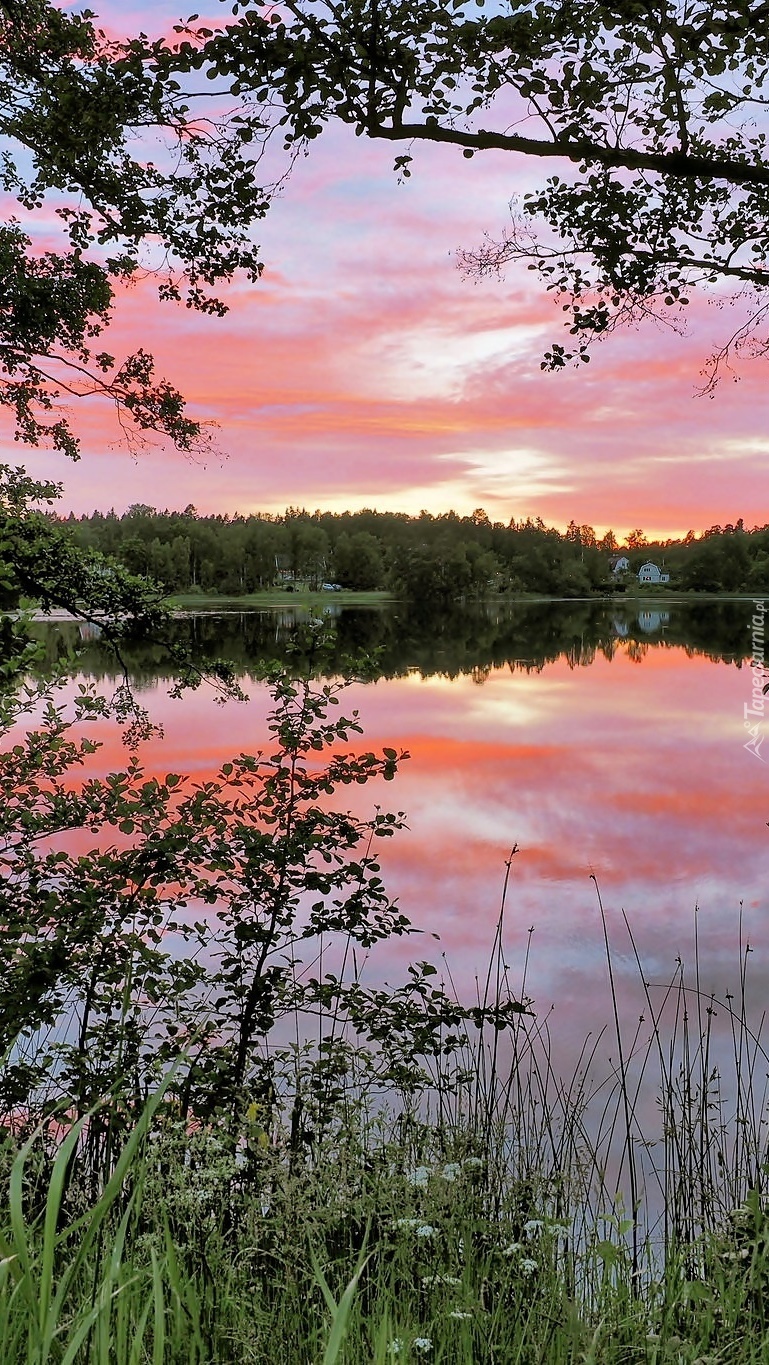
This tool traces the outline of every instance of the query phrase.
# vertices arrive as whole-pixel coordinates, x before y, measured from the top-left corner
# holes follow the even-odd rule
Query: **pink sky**
[[[559,311],[522,267],[502,280],[475,284],[461,278],[453,252],[503,230],[510,196],[552,172],[496,152],[466,160],[454,149],[418,147],[411,180],[399,186],[392,172],[393,148],[356,139],[347,129],[332,129],[297,166],[281,198],[255,230],[266,268],[260,284],[233,287],[228,317],[211,320],[154,300],[152,285],[139,286],[120,302],[107,347],[119,354],[140,344],[155,352],[161,370],[187,394],[194,414],[216,423],[220,456],[201,466],[168,449],[152,448],[135,460],[118,444],[118,433],[106,408],[94,403],[77,411],[85,457],[73,468],[46,452],[22,454],[31,471],[65,480],[64,507],[84,511],[145,501],[162,508],[195,504],[200,511],[281,511],[287,506],[472,512],[479,505],[497,520],[536,515],[563,527],[571,518],[622,534],[636,525],[653,534],[674,535],[743,517],[749,525],[769,518],[768,411],[764,363],[744,362],[739,383],[724,382],[713,401],[696,396],[702,363],[730,328],[730,314],[703,302],[691,308],[690,335],[684,339],[652,326],[613,337],[595,351],[592,364],[560,375],[542,375],[539,358],[552,340],[562,340]],[[112,28],[156,33],[179,16],[172,2],[145,6],[109,2],[99,12]],[[3,458],[21,458],[7,423],[2,430]]]

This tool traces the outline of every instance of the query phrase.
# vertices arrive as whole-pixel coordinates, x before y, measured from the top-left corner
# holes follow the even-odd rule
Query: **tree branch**
[[[674,151],[666,153],[646,152],[630,148],[610,147],[587,140],[558,139],[552,142],[480,129],[474,132],[444,127],[436,123],[404,123],[392,126],[369,122],[365,131],[373,138],[395,141],[418,140],[451,144],[478,151],[497,149],[545,158],[562,158],[577,162],[596,162],[608,168],[655,171],[662,176],[686,179],[721,180],[736,185],[753,185],[769,188],[769,165],[765,163],[752,164],[727,158],[700,156]]]

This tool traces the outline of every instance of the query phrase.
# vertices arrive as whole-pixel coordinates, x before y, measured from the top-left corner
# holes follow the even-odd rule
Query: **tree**
[[[54,249],[44,249],[14,216],[0,226],[0,403],[13,412],[19,437],[32,445],[44,440],[76,459],[79,443],[59,399],[97,394],[112,401],[128,439],[139,443],[146,431],[158,431],[186,451],[208,442],[204,428],[186,415],[182,395],[155,374],[152,356],[143,348],[119,361],[97,345],[110,318],[116,290],[150,269],[157,279],[159,296],[213,314],[227,310],[212,290],[241,270],[255,280],[262,269],[248,231],[269,200],[257,182],[255,157],[247,149],[257,135],[253,120],[194,118],[179,82],[161,71],[165,42],[113,44],[91,24],[92,14],[68,14],[44,0],[6,0],[0,6],[0,129],[3,191],[17,199],[29,223],[50,199],[61,236]],[[148,139],[162,144],[148,155]],[[50,209],[45,221],[50,239]]]
[[[586,360],[590,341],[623,321],[684,311],[691,289],[712,284],[748,293],[753,306],[714,360],[712,376],[734,347],[764,347],[755,330],[766,316],[768,171],[765,133],[753,118],[764,102],[769,35],[767,0],[607,3],[598,0],[506,0],[502,10],[485,15],[469,0],[289,0],[285,6],[234,3],[234,21],[221,28],[179,22],[170,37],[113,40],[93,26],[91,13],[68,14],[46,0],[5,0],[0,6],[0,129],[3,188],[24,210],[24,225],[12,216],[0,228],[0,402],[13,412],[20,437],[77,455],[78,440],[59,402],[74,395],[99,394],[113,402],[130,440],[156,430],[186,449],[206,440],[206,431],[186,414],[181,394],[157,375],[147,349],[119,360],[98,346],[117,291],[148,270],[156,275],[159,296],[212,314],[227,311],[215,290],[241,272],[257,280],[262,266],[250,234],[277,186],[259,183],[260,158],[271,133],[279,129],[291,159],[335,119],[368,136],[406,145],[394,162],[405,177],[419,141],[454,144],[468,157],[492,148],[554,166],[557,173],[523,197],[506,237],[466,256],[467,268],[484,271],[523,259],[562,300],[572,341],[553,345],[543,364],[558,369],[575,356]],[[46,246],[36,236],[36,215],[45,209]],[[59,241],[50,246],[51,207],[59,227]]]
[[[208,428],[188,415],[182,395],[155,372],[153,357],[144,347],[118,360],[103,348],[101,337],[112,315],[116,294],[138,278],[155,277],[159,296],[209,314],[227,312],[215,289],[238,273],[255,280],[262,269],[249,231],[270,200],[257,181],[259,139],[252,119],[247,127],[237,113],[213,120],[192,113],[180,83],[160,67],[164,41],[115,44],[93,26],[91,13],[69,14],[45,0],[0,0],[0,182],[7,199],[15,197],[24,218],[12,214],[0,226],[0,404],[14,416],[17,438],[30,446],[44,442],[75,459],[80,445],[65,404],[74,397],[99,396],[113,404],[128,445],[139,445],[154,431],[186,452],[210,445]],[[159,616],[157,590],[82,552],[33,507],[40,501],[50,504],[61,488],[27,481],[24,469],[0,471],[0,550],[6,599],[15,604],[20,596],[112,620],[114,638]],[[3,622],[0,649],[1,676],[12,681],[32,648],[23,628]],[[137,555],[151,571],[151,550],[138,542]]]
[[[764,0],[651,0],[644,4],[598,0],[507,0],[484,15],[482,0],[288,0],[283,6],[235,3],[236,22],[207,38],[204,31],[174,52],[145,47],[145,58],[161,73],[204,71],[241,99],[255,100],[254,127],[270,121],[283,130],[286,148],[306,146],[334,119],[367,136],[405,145],[394,164],[405,177],[418,142],[452,144],[469,157],[492,148],[553,166],[555,173],[524,196],[502,241],[491,241],[465,259],[470,269],[485,271],[522,259],[563,302],[572,341],[553,345],[542,364],[556,370],[574,357],[586,359],[590,341],[625,321],[681,314],[694,287],[726,285],[751,297],[749,315],[713,360],[712,378],[732,348],[746,345],[767,313],[769,170],[761,122],[769,51],[769,4]]]
[[[296,580],[305,580],[313,588],[319,587],[327,572],[327,564],[329,553],[329,540],[325,531],[314,523],[303,513],[294,512],[290,508],[286,515],[286,542],[291,574]]]
[[[381,586],[384,570],[380,544],[376,537],[365,531],[358,531],[348,535],[345,531],[339,536],[334,547],[334,578],[341,586],[363,591],[376,589]]]
[[[648,540],[644,532],[641,528],[636,528],[630,531],[626,539],[626,546],[628,550],[633,551],[642,549],[648,546]]]
[[[135,1120],[171,1060],[180,1113],[202,1121],[218,1111],[242,1118],[251,1102],[287,1084],[317,1123],[335,1104],[332,1062],[349,1029],[369,1051],[368,1075],[418,1091],[426,1059],[452,1054],[467,1026],[507,1029],[524,1008],[508,995],[465,1008],[430,982],[437,969],[424,961],[409,968],[407,983],[395,991],[365,988],[357,970],[345,974],[349,953],[413,931],[409,921],[383,887],[377,847],[403,826],[403,815],[379,810],[367,821],[337,803],[344,788],[394,778],[405,751],[354,752],[347,746],[362,733],[357,714],[337,714],[342,682],[315,683],[291,670],[266,670],[274,705],[268,718],[269,747],[255,755],[239,754],[201,783],[175,773],[150,777],[137,755],[117,774],[72,779],[100,746],[86,731],[107,712],[103,701],[82,687],[69,720],[43,684],[16,698],[0,699],[5,726],[36,714],[35,728],[0,755],[4,800],[0,817],[0,1127],[33,1127],[46,1112],[81,1116],[109,1093],[113,1102],[94,1115],[88,1146],[110,1167],[110,1136]],[[309,1076],[281,1046],[275,1024],[293,1015],[295,1024],[312,1016],[323,1031]],[[75,830],[93,844],[87,851],[56,848],[56,836]],[[316,666],[326,646],[317,633],[308,643]],[[340,944],[342,969],[322,970]]]

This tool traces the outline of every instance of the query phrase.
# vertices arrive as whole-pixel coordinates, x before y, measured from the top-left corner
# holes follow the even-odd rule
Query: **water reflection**
[[[347,705],[359,708],[365,731],[359,749],[394,744],[412,753],[392,788],[351,794],[368,813],[374,800],[407,811],[409,828],[386,849],[383,874],[405,910],[435,940],[401,941],[386,950],[383,971],[394,979],[407,957],[445,954],[458,990],[473,994],[491,944],[506,860],[517,844],[508,906],[507,951],[513,988],[520,986],[527,954],[526,987],[541,1011],[554,1010],[553,1037],[567,1051],[608,1021],[603,947],[593,875],[605,900],[625,1015],[635,1020],[647,1007],[622,913],[629,918],[648,981],[669,981],[679,956],[691,961],[696,913],[702,991],[722,995],[740,981],[740,929],[751,950],[747,995],[760,1006],[769,985],[769,829],[769,765],[744,750],[743,707],[750,696],[750,603],[704,603],[683,609],[586,603],[566,609],[534,603],[427,622],[404,612],[343,611],[326,670],[332,672],[352,653],[377,650],[373,682],[353,684]],[[132,670],[166,736],[148,755],[151,769],[207,774],[234,752],[255,751],[264,743],[269,698],[256,682],[249,705],[218,707],[205,689],[170,701],[162,646],[144,644],[131,655]],[[247,680],[260,660],[282,657],[297,613],[199,616],[177,623],[174,631],[204,656],[233,658]],[[80,670],[86,676],[109,679],[116,669],[97,636],[60,621],[44,632],[49,659],[81,642]],[[126,761],[116,734],[105,730],[97,767],[105,772]]]
[[[661,610],[643,609],[637,613],[637,622],[640,629],[647,634],[651,634],[660,631],[666,626],[670,619],[670,612]]]
[[[537,672],[562,659],[574,668],[592,665],[599,656],[611,661],[618,652],[638,662],[646,658],[649,646],[682,648],[689,654],[739,665],[750,656],[749,603],[727,601],[668,606],[652,602],[616,605],[593,601],[567,605],[548,602],[489,605],[479,610],[426,615],[397,606],[389,609],[340,609],[337,603],[326,604],[323,615],[333,629],[334,645],[323,655],[321,670],[333,674],[351,657],[369,654],[372,677],[395,678],[416,670],[421,676],[472,677],[481,684],[494,670]],[[188,646],[199,660],[223,657],[232,660],[246,677],[255,675],[258,663],[285,659],[299,629],[315,619],[307,609],[283,608],[278,611],[192,613],[175,621],[167,632],[170,642]],[[100,640],[98,627],[61,620],[38,628],[50,664],[75,649],[80,651],[79,665],[81,672],[98,679],[118,676],[115,660]],[[167,672],[167,648],[162,641],[136,643],[126,654],[137,686],[143,687]]]

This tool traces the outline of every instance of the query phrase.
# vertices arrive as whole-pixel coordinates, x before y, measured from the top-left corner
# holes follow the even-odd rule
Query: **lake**
[[[328,610],[336,635],[326,668],[332,674],[345,655],[375,651],[374,681],[351,684],[344,707],[359,709],[364,734],[357,747],[395,746],[411,753],[394,783],[355,792],[358,813],[369,813],[375,803],[406,812],[408,827],[383,850],[383,873],[387,887],[426,936],[386,946],[371,969],[393,979],[409,957],[445,958],[461,994],[475,994],[475,978],[484,974],[510,851],[516,845],[507,899],[505,941],[511,983],[533,999],[537,1013],[552,1011],[551,1028],[566,1051],[607,1021],[606,960],[594,876],[605,906],[623,1007],[629,1019],[644,1012],[644,995],[622,913],[628,916],[648,981],[669,982],[680,958],[692,972],[696,913],[701,991],[720,995],[740,984],[740,939],[752,949],[746,990],[758,1008],[769,985],[769,762],[749,750],[743,709],[751,704],[751,602],[674,603],[657,598],[644,603],[509,603],[430,621],[401,610]],[[134,686],[166,733],[144,756],[151,770],[208,774],[231,754],[263,745],[269,698],[254,674],[258,660],[281,657],[301,611],[195,614],[174,624],[175,637],[189,641],[200,657],[233,658],[252,700],[220,706],[207,686],[172,701],[161,646],[141,646],[130,655]],[[50,658],[79,642],[81,675],[109,684],[116,667],[91,628],[61,622],[43,628]],[[105,729],[98,767],[103,771],[125,762],[118,736]]]
[[[688,1163],[694,1152],[725,1213],[743,1195],[729,1185],[731,1170],[744,1172],[743,1193],[765,1158],[768,1060],[762,1028],[769,983],[769,765],[762,750],[766,728],[763,707],[763,669],[753,670],[753,623],[762,611],[749,601],[676,601],[659,597],[648,601],[504,603],[429,619],[399,607],[374,610],[327,608],[331,636],[317,668],[334,678],[354,656],[359,676],[341,699],[346,713],[357,709],[364,732],[352,746],[360,752],[390,746],[410,752],[394,782],[339,788],[334,801],[368,817],[376,806],[406,813],[408,827],[380,847],[383,882],[421,933],[379,944],[361,967],[364,986],[401,985],[409,962],[428,959],[467,1005],[482,995],[509,862],[504,932],[507,985],[514,998],[530,1000],[532,1013],[516,1035],[514,1145],[546,1132],[555,1152],[564,1134],[579,1165],[589,1149],[611,1192],[622,1186],[627,1208],[644,1189],[646,1225],[657,1231],[679,1199],[696,1222]],[[172,700],[165,644],[144,642],[127,653],[134,690],[165,735],[146,744],[143,759],[150,773],[181,772],[205,780],[233,755],[258,752],[268,741],[269,694],[259,675],[265,662],[285,660],[310,616],[297,610],[195,613],[174,622],[169,636],[199,657],[232,659],[250,701],[220,705],[207,685]],[[39,626],[49,663],[80,648],[71,685],[94,679],[107,694],[122,678],[95,628],[64,620]],[[117,728],[101,722],[94,774],[124,768],[127,757]],[[624,1099],[631,1108],[636,1183],[627,1187]],[[91,846],[93,835],[63,835],[75,852]],[[320,974],[334,968],[333,945],[327,944]],[[610,945],[614,997],[609,988],[604,922]],[[612,1001],[622,1027],[621,1067]],[[511,1043],[505,1035],[498,1056],[505,1067]],[[659,1106],[659,1071],[665,1073],[665,1106]],[[679,1132],[692,1131],[677,1151]]]

